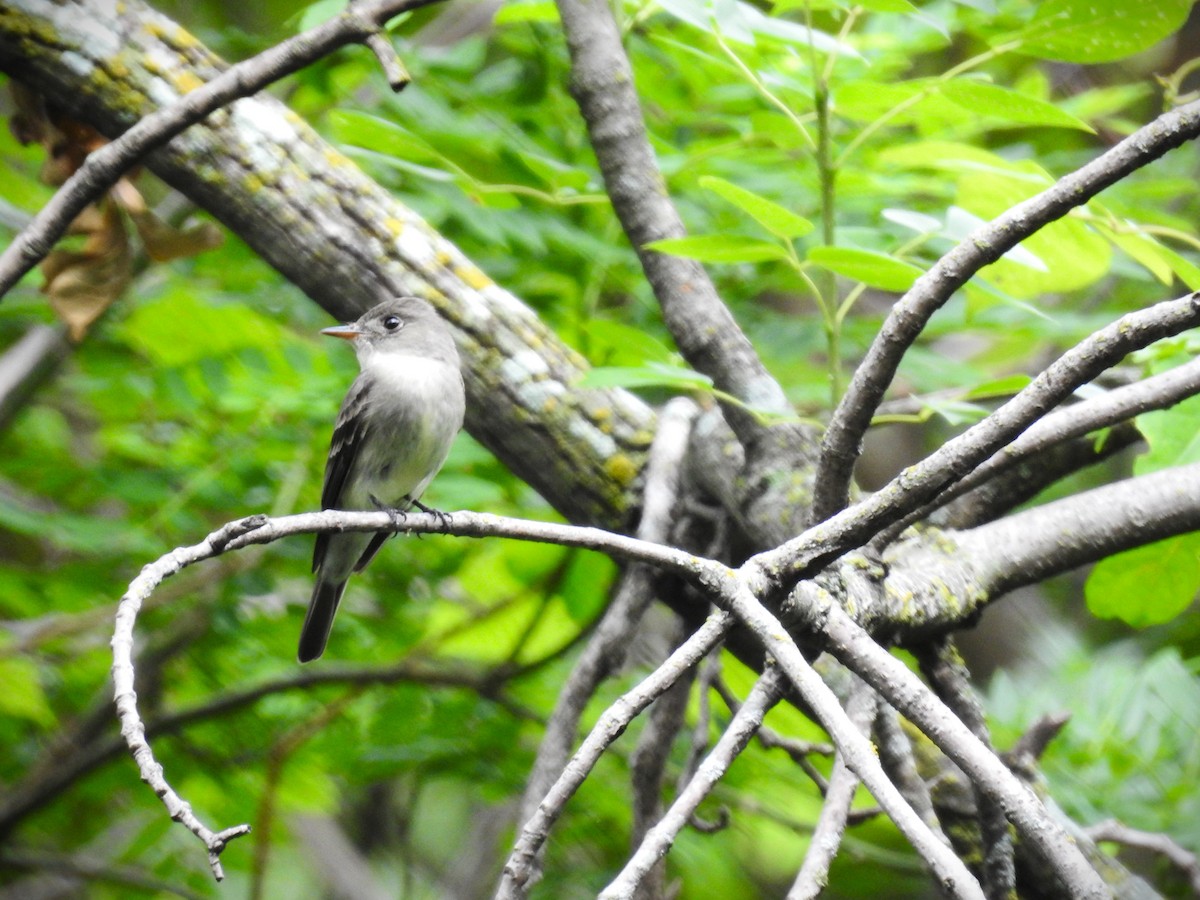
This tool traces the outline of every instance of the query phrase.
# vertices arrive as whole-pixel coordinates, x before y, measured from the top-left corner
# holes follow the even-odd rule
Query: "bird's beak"
[[[351,324],[334,326],[322,329],[320,333],[324,335],[350,340],[354,340],[363,333]]]

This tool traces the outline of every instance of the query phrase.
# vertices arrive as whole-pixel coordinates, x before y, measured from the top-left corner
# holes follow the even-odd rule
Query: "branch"
[[[782,696],[784,680],[772,666],[768,666],[717,743],[700,766],[694,776],[663,817],[647,834],[636,851],[619,874],[599,895],[604,900],[622,900],[632,897],[644,877],[666,853],[681,830],[688,824],[699,805],[725,773],[732,762],[747,746],[768,710],[776,704]]]
[[[910,290],[895,304],[857,370],[826,431],[815,486],[812,522],[822,522],[845,507],[855,462],[861,451],[861,440],[904,355],[934,313],[979,270],[1016,246],[1020,241],[1084,203],[1104,189],[1200,134],[1200,100],[1164,113],[1085,166],[1059,180],[1048,189],[1008,210],[990,223],[976,229],[918,279]]]
[[[971,685],[968,671],[952,640],[946,636],[918,650],[918,662],[927,679],[942,700],[989,750],[993,750],[983,709]],[[972,784],[979,826],[979,835],[983,851],[982,882],[989,900],[1004,900],[1016,894],[1016,879],[1013,846],[1003,808],[976,784]]]
[[[169,881],[157,878],[141,869],[80,856],[10,848],[0,851],[0,866],[17,868],[37,872],[57,873],[64,877],[106,882],[126,888],[155,895],[170,894],[189,900],[203,900],[204,896]],[[14,893],[4,892],[14,898],[21,889],[19,884],[10,886]],[[47,896],[39,892],[31,890],[30,896]],[[66,890],[54,896],[67,896]],[[69,895],[76,895],[73,889]]]
[[[263,91],[210,115],[144,159],[149,169],[237,233],[257,254],[338,319],[349,320],[397,291],[427,298],[454,328],[469,396],[467,426],[471,433],[569,520],[631,528],[638,478],[654,428],[654,414],[644,402],[624,390],[579,388],[588,364],[521,301],[486,277],[461,251],[370,178],[276,99]],[[114,5],[30,0],[0,17],[0,65],[66,112],[114,138],[166,105],[187,99],[182,88],[222,77],[227,65],[178,25],[136,0]]]
[[[281,78],[315,62],[343,45],[366,41],[378,34],[379,25],[400,13],[427,5],[435,0],[379,0],[353,4],[340,15],[230,68],[220,75],[183,96],[179,101],[146,116],[121,136],[90,154],[27,226],[0,255],[0,297],[51,250],[80,212],[116,182],[120,176],[145,156],[209,114],[239,98],[249,96]]]
[[[913,743],[903,730],[897,712],[885,703],[880,703],[874,726],[874,735],[884,769],[916,811],[935,833],[944,836],[944,831],[935,808],[929,786],[918,770]]]
[[[932,740],[984,792],[1000,805],[1021,836],[1053,872],[1065,897],[1103,897],[1109,895],[1103,881],[1062,828],[1029,789],[899,660],[878,645],[837,605],[829,604],[819,630],[829,642],[829,651],[873,688]]]
[[[609,5],[603,0],[556,0],[572,61],[570,90],[580,108],[615,211],[638,256],[677,346],[691,365],[712,378],[717,388],[754,407],[791,416],[792,412],[782,388],[765,367],[721,299],[701,263],[645,249],[648,242],[685,235],[684,225],[670,200],[645,130],[631,68]],[[726,416],[743,444],[749,446],[761,428],[752,415],[736,404],[722,404]]]
[[[953,536],[960,553],[971,562],[981,588],[993,597],[1116,553],[1182,533],[1200,529],[1200,462],[1120,481],[1018,513]]]
[[[606,609],[594,634],[580,656],[558,695],[522,798],[518,821],[527,821],[566,762],[583,712],[596,687],[623,659],[631,638],[652,596],[653,569],[636,563],[624,573],[613,600]],[[668,403],[662,412],[647,466],[642,513],[638,529],[638,538],[655,543],[664,543],[668,540],[690,428],[697,411],[695,404],[685,399],[675,399]]]
[[[506,899],[526,897],[535,869],[532,864],[553,825],[566,803],[582,783],[608,746],[620,736],[631,721],[637,715],[718,645],[734,624],[734,618],[727,613],[717,613],[712,616],[653,673],[621,697],[605,711],[551,789],[541,802],[534,816],[524,824],[506,864],[497,897]]]
[[[774,583],[787,583],[864,541],[935,497],[1015,437],[1054,406],[1066,399],[1077,387],[1088,382],[1133,351],[1200,323],[1200,292],[1128,314],[1089,336],[1059,357],[1018,394],[985,419],[946,443],[919,463],[908,468],[878,492],[775,549],[760,554],[754,559]]]
[[[0,432],[4,429],[16,414],[43,383],[54,373],[71,350],[63,326],[35,325],[22,338],[6,350],[0,360]]]
[[[823,682],[788,635],[782,624],[760,604],[747,585],[759,583],[752,560],[738,572],[742,577],[728,585],[724,596],[737,618],[751,629],[832,739],[847,763],[931,870],[940,888],[954,896],[983,898],[982,891],[963,863],[931,830],[888,779],[868,738],[854,726],[831,689]],[[904,713],[929,735],[928,727],[939,731],[943,719],[949,719],[962,730],[954,735],[978,742],[944,707],[934,717]],[[878,666],[853,666],[839,655],[840,660],[898,707],[902,708],[876,682],[880,680]],[[993,755],[983,752],[1009,779],[1003,789],[1017,801],[1035,801]],[[849,621],[840,607],[830,602],[824,634],[836,649],[838,641],[827,625],[839,615]],[[859,629],[862,638],[882,657],[900,667],[923,690],[923,686],[897,661]],[[1061,831],[1055,832],[1062,840],[1047,839],[1051,852],[1074,853]],[[1043,811],[1030,809],[1028,818],[1049,831],[1055,828]],[[935,697],[926,690],[929,699],[940,707]]]
[[[1162,856],[1188,880],[1189,886],[1194,895],[1200,897],[1200,860],[1196,855],[1174,841],[1168,835],[1149,832],[1131,828],[1113,819],[1109,819],[1085,828],[1085,832],[1090,839],[1097,842],[1105,841],[1139,849],[1152,851]]]
[[[968,492],[930,517],[929,523],[939,527],[970,528],[997,519],[1036,497],[1043,491],[1067,477],[1112,458],[1131,448],[1145,444],[1141,433],[1129,422],[1112,427],[1101,441],[1086,435],[1051,446],[1035,457],[1029,457],[1014,466],[1006,467],[994,477]],[[900,526],[899,522],[871,542],[875,546],[887,542]]]
[[[305,691],[325,685],[383,685],[408,682],[435,687],[472,689],[482,697],[496,703],[517,717],[532,720],[538,718],[531,711],[500,693],[499,688],[503,681],[523,675],[526,669],[471,671],[426,666],[416,661],[406,660],[388,667],[329,667],[309,669],[220,696],[200,705],[161,715],[145,724],[146,738],[176,733],[189,725],[239,710],[273,694],[295,690]],[[37,777],[9,787],[0,806],[0,837],[6,836],[24,818],[46,804],[88,773],[120,755],[127,745],[120,733],[109,737],[75,744],[72,754],[59,757]],[[105,704],[105,716],[111,716],[111,708]]]
[[[1057,410],[1033,424],[1010,444],[929,503],[907,516],[892,529],[897,533],[905,527],[928,517],[935,509],[944,506],[1017,464],[1036,456],[1064,442],[1126,421],[1149,411],[1168,408],[1200,392],[1200,358],[1137,382],[1107,391],[1101,395]]]
[[[721,653],[719,645],[707,658],[708,664],[703,663],[685,674],[650,707],[635,749],[629,761],[632,816],[630,835],[630,850],[636,851],[662,816],[663,792],[666,768],[677,736],[685,727],[691,689],[698,673],[711,671],[713,659]],[[660,857],[643,873],[632,896],[642,900],[655,900],[663,895],[665,882],[665,859]],[[697,698],[705,698],[707,686],[701,678],[697,686]],[[679,633],[684,634],[682,620],[676,620]],[[708,717],[702,717],[707,729]]]
[[[836,757],[819,817],[810,839],[809,847],[801,867],[787,896],[787,900],[815,900],[827,883],[830,867],[840,848],[859,780],[846,764],[840,752]],[[846,706],[847,716],[865,734],[870,730],[871,721],[875,718],[878,701],[877,695],[861,681],[856,679]]]

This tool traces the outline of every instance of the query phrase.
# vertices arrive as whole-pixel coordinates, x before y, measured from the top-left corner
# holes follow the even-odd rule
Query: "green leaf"
[[[704,176],[699,179],[700,186],[708,189],[745,212],[778,237],[785,239],[792,239],[804,236],[811,232],[815,226],[810,221],[794,213],[777,203],[736,185],[722,178],[711,176]]]
[[[1159,254],[1171,267],[1175,275],[1191,290],[1200,290],[1200,268],[1183,256],[1163,245],[1159,245]]]
[[[921,269],[911,264],[875,251],[841,247],[815,247],[808,252],[807,259],[817,265],[843,276],[886,291],[899,292],[907,291],[922,273]]]
[[[1134,460],[1134,472],[1139,475],[1200,461],[1200,431],[1196,428],[1200,419],[1200,397],[1191,397],[1168,409],[1151,411],[1137,417],[1137,426],[1151,449]]]
[[[1026,387],[1033,380],[1028,374],[1016,373],[979,384],[972,388],[964,395],[964,399],[971,400],[989,399],[1014,395]]]
[[[344,0],[315,0],[317,1],[304,7],[287,21],[289,25],[294,24],[297,32],[306,31],[332,18],[342,12],[345,8]]]
[[[1189,607],[1200,588],[1200,534],[1194,533],[1170,538],[1121,553],[1101,561],[1095,566],[1086,583],[1085,593],[1089,610],[1099,618],[1117,618],[1134,627],[1145,627],[1170,621]]]
[[[283,330],[280,325],[245,305],[232,303],[219,306],[203,303],[190,294],[179,292],[169,298],[139,305],[121,326],[122,337],[158,366],[174,367],[196,362],[206,358],[226,355],[242,349],[279,347],[283,340]]]
[[[516,23],[539,22],[558,22],[559,18],[556,5],[550,0],[535,0],[535,2],[516,3],[512,2],[507,3],[500,7],[493,18],[494,25],[507,25]]]
[[[908,0],[860,0],[856,5],[873,12],[898,13],[913,13],[917,12],[917,8]]]
[[[941,94],[954,103],[970,111],[1000,118],[1015,124],[1037,126],[1072,128],[1094,133],[1090,125],[1047,102],[997,85],[969,79],[954,79],[941,85]]]
[[[788,259],[787,250],[778,244],[736,235],[696,235],[682,238],[665,239],[645,244],[646,248],[660,252],[711,263],[744,263]]]
[[[1131,232],[1118,232],[1097,223],[1096,230],[1146,269],[1158,280],[1165,285],[1171,285],[1175,275],[1171,263],[1162,252],[1163,247],[1151,236],[1137,231]]]
[[[1192,0],[1062,0],[1048,0],[1038,4],[1035,16],[1018,36],[1021,41],[1021,52],[1054,61],[1093,64],[1120,60],[1149,48],[1181,29],[1192,6]]]
[[[982,276],[1016,299],[1032,298],[1044,293],[1073,291],[1093,284],[1109,272],[1112,256],[1111,244],[1083,222],[1070,218],[1064,218],[1049,225],[1024,240],[1021,246],[1040,262],[1041,270],[1010,258],[1003,258],[982,270]],[[1050,180],[1036,163],[1025,162],[1019,172],[987,171],[987,178],[975,173],[961,176],[957,182],[957,205],[983,220],[991,220],[1041,190]]]
[[[441,162],[443,158],[430,144],[397,123],[381,117],[351,110],[333,110],[328,117],[335,137],[338,141],[393,157],[402,158],[408,162]]]
[[[27,720],[46,727],[54,725],[55,719],[40,681],[37,666],[28,659],[12,656],[0,657],[0,683],[4,688],[0,693],[0,715]]]
[[[647,330],[610,319],[592,318],[585,322],[583,328],[586,339],[586,351],[589,358],[595,365],[618,366],[639,366],[651,362],[667,363],[677,358],[674,352]]]

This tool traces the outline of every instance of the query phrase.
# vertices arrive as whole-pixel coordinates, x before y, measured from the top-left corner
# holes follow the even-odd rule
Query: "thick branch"
[[[369,178],[275,99],[260,93],[216,112],[149,154],[144,162],[158,175],[218,217],[267,261],[336,317],[350,320],[388,294],[403,292],[428,298],[455,328],[470,398],[467,425],[474,435],[570,520],[627,527],[635,504],[637,480],[653,430],[653,413],[639,400],[623,390],[577,389],[587,364],[515,297],[493,283],[453,245]],[[118,136],[146,116],[185,102],[228,68],[185,30],[137,0],[115,5],[31,0],[0,17],[0,67],[47,97],[53,104],[110,136]]]
[[[645,130],[631,68],[609,5],[603,0],[557,0],[572,62],[571,91],[581,110],[615,210],[628,237],[637,252],[678,348],[693,367],[713,378],[716,387],[757,408],[788,415],[792,412],[781,387],[768,371],[722,301],[701,263],[645,249],[646,243],[685,235],[683,223],[669,198]],[[724,412],[744,445],[752,443],[761,426],[739,406],[725,405]]]
[[[1200,462],[1189,465],[1132,478],[1025,511],[954,536],[961,554],[970,560],[981,585],[994,596],[1113,554],[1171,536],[1200,529]]]
[[[1084,167],[1060,179],[1052,187],[1014,207],[972,233],[928,270],[893,308],[853,378],[832,419],[824,437],[813,508],[813,522],[821,522],[846,506],[854,465],[860,453],[862,438],[904,355],[934,313],[979,270],[1016,246],[1020,241],[1084,203],[1109,186],[1200,134],[1200,101],[1195,101],[1163,114]]]

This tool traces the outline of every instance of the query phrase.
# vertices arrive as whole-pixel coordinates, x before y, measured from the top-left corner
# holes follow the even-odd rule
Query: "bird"
[[[321,500],[321,509],[406,511],[414,506],[426,511],[419,498],[442,467],[465,416],[465,392],[458,354],[450,329],[425,300],[403,295],[378,304],[352,323],[323,329],[321,333],[352,342],[361,369],[339,409],[326,465]],[[349,578],[369,563],[391,533],[342,532],[317,534],[312,562],[316,580],[299,640],[298,659],[302,664],[320,657],[325,650],[335,615]]]

